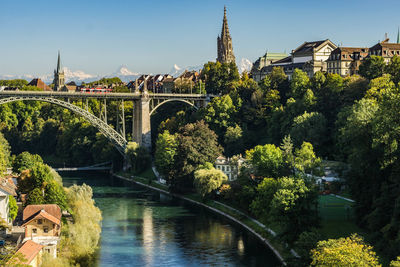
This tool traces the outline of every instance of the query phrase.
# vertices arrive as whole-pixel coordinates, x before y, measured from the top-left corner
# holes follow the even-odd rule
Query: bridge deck
[[[0,97],[19,97],[17,96],[26,97],[43,97],[66,98],[90,98],[113,99],[136,100],[142,97],[142,93],[92,93],[70,92],[46,91],[0,91]],[[149,93],[149,98],[154,99],[181,99],[200,100],[204,100],[208,98],[208,96],[204,94],[183,94],[161,93]]]

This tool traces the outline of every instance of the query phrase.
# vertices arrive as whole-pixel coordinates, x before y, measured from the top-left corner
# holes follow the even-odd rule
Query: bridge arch
[[[35,96],[16,96],[14,97],[0,98],[0,105],[17,101],[37,101],[46,102],[57,105],[61,106],[83,117],[103,134],[107,138],[108,138],[122,155],[125,155],[125,150],[127,143],[126,139],[110,126],[106,123],[89,112],[72,104],[71,103],[54,98],[48,97],[41,97],[39,98]]]
[[[168,99],[166,100],[165,100],[159,103],[154,107],[152,108],[150,112],[150,116],[152,115],[154,111],[156,111],[159,107],[168,102],[175,102],[173,101],[181,102],[185,103],[195,108],[196,109],[198,109],[198,107],[193,103],[187,100],[183,99]]]

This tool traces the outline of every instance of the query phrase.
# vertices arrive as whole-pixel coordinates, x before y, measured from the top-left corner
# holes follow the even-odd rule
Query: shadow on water
[[[271,251],[254,236],[221,216],[216,215],[205,209],[171,197],[167,195],[154,192],[126,181],[110,177],[106,174],[100,173],[76,172],[78,173],[61,173],[65,186],[86,183],[93,188],[96,205],[101,209],[103,218],[100,249],[98,253],[96,266],[219,266],[280,266],[279,261]]]

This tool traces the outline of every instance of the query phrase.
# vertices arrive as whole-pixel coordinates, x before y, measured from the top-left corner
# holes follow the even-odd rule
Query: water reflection
[[[80,177],[70,178],[64,178],[64,183],[68,185],[74,182],[80,184],[84,182],[92,186],[94,190],[96,203],[102,211],[103,215],[101,247],[98,258],[98,266],[207,266],[278,266],[277,260],[270,251],[254,237],[240,228],[233,225],[226,220],[215,215],[203,209],[185,204],[181,201],[162,194],[161,195],[119,180],[112,180],[104,176],[93,176],[85,174]]]

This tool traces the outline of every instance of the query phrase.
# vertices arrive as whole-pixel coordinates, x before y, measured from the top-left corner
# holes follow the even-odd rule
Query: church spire
[[[218,54],[217,61],[223,63],[228,63],[235,62],[235,57],[233,53],[232,39],[230,35],[226,13],[226,6],[224,6],[224,14],[222,27],[221,32],[221,36],[218,36],[217,40]]]
[[[54,78],[53,83],[54,85],[53,90],[55,91],[59,91],[64,89],[65,82],[65,78],[63,69],[62,68],[60,55],[60,51],[58,51],[57,67],[56,68],[54,71]]]
[[[221,33],[221,37],[225,36],[229,36],[230,38],[228,23],[226,15],[226,6],[224,6],[224,11],[223,24]]]
[[[60,55],[60,51],[58,51],[58,55],[57,66],[56,72],[59,73],[62,71],[61,62]]]

